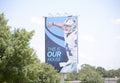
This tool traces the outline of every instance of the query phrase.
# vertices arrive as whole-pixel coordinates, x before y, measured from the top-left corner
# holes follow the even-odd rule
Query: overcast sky
[[[44,46],[45,39],[44,41],[44,17],[47,16],[58,16],[71,15],[75,15],[79,16],[79,32],[78,36],[79,42],[79,66],[82,64],[89,64],[93,66],[101,66],[105,68],[106,69],[115,69],[120,68],[120,0],[0,0],[0,13],[4,13],[4,14],[7,20],[9,18],[8,25],[12,26],[12,29],[17,28],[24,28],[29,31],[34,30],[35,30],[35,33],[32,39],[31,38],[30,46],[35,49],[36,52],[39,58],[43,63],[45,59],[44,54],[45,51]]]

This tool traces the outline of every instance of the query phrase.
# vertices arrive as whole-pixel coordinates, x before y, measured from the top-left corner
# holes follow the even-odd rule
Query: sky
[[[16,28],[24,28],[28,31],[35,30],[35,33],[30,42],[30,46],[34,49],[39,58],[43,63],[45,60],[45,42],[44,37],[45,39],[44,26],[44,17],[49,16],[60,16],[75,15],[79,17],[78,22],[78,39],[79,43],[78,45],[79,47],[78,52],[79,60],[79,64],[77,65],[81,66],[83,64],[89,64],[96,67],[100,66],[108,70],[111,69],[116,69],[120,68],[120,0],[0,0],[0,13],[4,13],[5,17],[5,18],[9,20],[8,23],[12,28],[11,30],[13,30]]]

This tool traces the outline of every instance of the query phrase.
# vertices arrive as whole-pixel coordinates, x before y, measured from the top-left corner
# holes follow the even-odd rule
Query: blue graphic
[[[78,39],[77,34],[77,16],[65,16],[61,17],[46,17],[45,20],[45,62],[50,64],[54,66],[57,71],[61,73],[73,72],[77,72],[77,46],[78,42],[77,37]],[[68,41],[69,40],[71,41]]]

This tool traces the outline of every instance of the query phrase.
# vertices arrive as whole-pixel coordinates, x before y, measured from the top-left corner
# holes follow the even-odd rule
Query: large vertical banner
[[[48,63],[52,65],[57,69],[59,73],[64,73],[77,72],[78,55],[78,29],[77,31],[78,23],[77,25],[78,21],[78,17],[76,16],[62,16],[58,17],[45,17],[45,59],[46,63]]]

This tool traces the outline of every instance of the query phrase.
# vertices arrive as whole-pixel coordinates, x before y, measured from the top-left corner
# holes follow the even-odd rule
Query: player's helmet
[[[77,26],[77,22],[76,19],[71,16],[69,16],[64,22],[64,26],[66,26],[70,27],[70,30],[64,32],[66,33],[70,33],[74,31],[76,30],[74,29],[78,28],[75,26]]]

